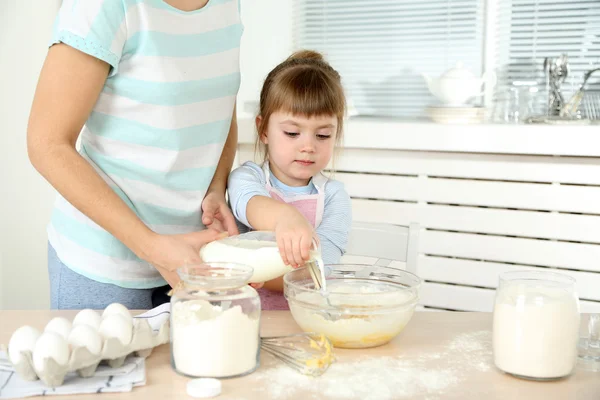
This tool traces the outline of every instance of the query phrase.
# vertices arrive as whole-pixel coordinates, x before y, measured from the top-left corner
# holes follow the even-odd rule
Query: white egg
[[[108,306],[107,306],[103,312],[102,317],[104,318],[110,315],[121,315],[129,319],[133,319],[130,312],[126,307],[119,303],[113,303]]]
[[[123,345],[127,345],[131,342],[133,330],[132,321],[119,314],[112,314],[114,315],[109,315],[102,319],[99,332],[105,339],[112,338],[118,338]]]
[[[63,317],[55,317],[47,324],[44,330],[46,332],[53,332],[58,334],[62,336],[66,340],[69,336],[69,334],[72,328],[72,323],[67,319]]]
[[[86,347],[91,353],[95,355],[99,355],[102,349],[102,345],[103,343],[102,338],[98,332],[88,325],[78,325],[73,328],[68,337],[68,342],[72,348],[81,347]]]
[[[52,332],[44,332],[38,339],[36,342],[33,354],[33,359],[34,369],[39,372],[44,371],[44,359],[52,358],[57,364],[64,366],[68,364],[70,353],[68,343],[63,337],[56,333]]]
[[[9,342],[8,353],[10,361],[14,364],[18,364],[22,359],[21,351],[34,351],[36,341],[40,336],[40,332],[36,329],[30,326],[22,326],[15,331],[12,335]]]
[[[89,309],[84,309],[79,312],[75,317],[73,321],[73,326],[82,325],[88,325],[98,331],[102,319],[99,313],[93,310]]]

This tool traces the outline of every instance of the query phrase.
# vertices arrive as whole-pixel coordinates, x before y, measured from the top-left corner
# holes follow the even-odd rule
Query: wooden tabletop
[[[223,380],[223,391],[218,400],[264,399],[371,399],[375,400],[402,399],[489,399],[559,399],[600,400],[600,372],[591,372],[578,367],[573,375],[560,381],[546,382],[526,381],[504,374],[495,368],[492,361],[491,336],[491,313],[420,312],[416,314],[402,334],[386,346],[365,350],[336,350],[337,361],[321,378],[309,378],[299,374],[265,354],[261,354],[261,366],[256,372],[243,378]],[[147,385],[133,389],[132,393],[102,394],[102,399],[190,399],[185,389],[189,379],[178,375],[170,367],[169,345],[162,345],[147,360]],[[21,325],[27,324],[42,329],[47,321],[56,316],[74,317],[76,312],[38,311],[0,311],[0,343],[7,344],[12,332]],[[262,336],[282,335],[300,331],[288,312],[271,311],[263,313]],[[52,397],[57,400],[75,397]]]

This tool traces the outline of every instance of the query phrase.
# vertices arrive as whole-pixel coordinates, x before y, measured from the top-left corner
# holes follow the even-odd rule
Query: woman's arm
[[[96,172],[92,166],[76,151],[75,144],[81,130],[99,96],[109,71],[109,64],[62,44],[51,46],[41,72],[31,110],[27,135],[27,144],[30,161],[34,166],[66,200],[105,229],[110,232],[138,255],[147,252],[146,247],[152,236],[152,232],[118,196]]]
[[[208,190],[208,193],[213,192],[217,192],[224,196],[227,185],[228,178],[231,171],[237,149],[238,139],[238,128],[236,112],[236,106],[234,105],[233,113],[227,138],[223,148],[221,156],[216,170]]]
[[[31,110],[27,135],[27,147],[31,163],[67,201],[117,238],[141,258],[155,265],[170,284],[178,279],[172,271],[184,260],[201,261],[195,248],[198,241],[208,241],[219,234],[198,232],[188,235],[160,236],[151,231],[94,170],[92,166],[76,151],[75,144],[81,130],[100,94],[109,72],[109,64],[64,44],[58,44],[51,47],[42,69]],[[180,240],[177,236],[183,236],[185,240]]]
[[[236,112],[236,108],[234,104],[233,113],[228,136],[224,145],[218,165],[202,205],[202,222],[205,226],[213,228],[220,231],[227,231],[229,235],[235,235],[239,233],[234,217],[226,202],[225,195],[228,179],[233,163],[237,149],[238,135],[238,130]]]

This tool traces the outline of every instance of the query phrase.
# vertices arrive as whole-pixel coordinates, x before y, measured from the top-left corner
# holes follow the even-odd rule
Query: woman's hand
[[[206,195],[201,205],[203,214],[202,217],[202,223],[208,228],[221,232],[227,232],[231,236],[239,234],[235,219],[231,211],[226,202],[224,194],[221,194],[213,190]]]
[[[309,252],[315,235],[313,228],[303,215],[294,209],[293,211],[278,220],[275,226],[275,233],[277,242],[282,259],[286,265],[290,265],[295,268],[302,266],[309,260],[310,256]]]
[[[186,234],[166,235],[155,235],[148,243],[144,252],[139,256],[155,267],[172,287],[180,280],[176,273],[176,269],[185,265],[197,264],[202,262],[199,252],[201,247],[206,243],[223,238],[227,236],[227,232],[221,232],[211,229]]]

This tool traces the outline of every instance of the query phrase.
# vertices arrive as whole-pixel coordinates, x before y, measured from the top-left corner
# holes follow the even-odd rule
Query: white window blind
[[[411,118],[423,117],[425,106],[437,103],[435,99],[429,92],[421,73],[437,76],[460,61],[476,74],[482,73],[484,1],[478,0],[294,0],[294,47],[314,49],[323,52],[328,60],[341,74],[348,99],[360,115]]]
[[[541,86],[545,86],[545,76],[543,62],[546,57],[556,58],[562,53],[567,54],[571,71],[561,87],[567,98],[581,84],[584,72],[595,67],[600,67],[600,0],[498,0],[497,21],[497,51],[498,81],[497,92],[503,91],[515,81],[535,81]],[[590,90],[600,90],[600,81],[598,73],[588,80]]]

